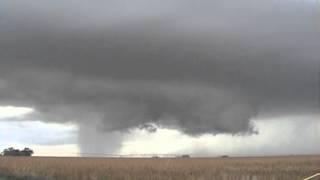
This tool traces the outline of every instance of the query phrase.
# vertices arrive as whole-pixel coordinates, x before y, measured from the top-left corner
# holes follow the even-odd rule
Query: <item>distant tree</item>
[[[21,152],[20,150],[20,155],[25,156],[33,156],[31,155],[35,152],[29,148],[24,148]]]
[[[19,155],[19,150],[13,148],[13,147],[9,147],[11,148],[8,148],[3,151],[3,155],[6,156],[15,156]]]
[[[12,147],[11,147],[7,149],[4,149],[3,153],[2,151],[3,156],[33,156],[31,155],[35,152],[29,148],[24,148],[24,149],[20,151],[19,149],[15,149]]]

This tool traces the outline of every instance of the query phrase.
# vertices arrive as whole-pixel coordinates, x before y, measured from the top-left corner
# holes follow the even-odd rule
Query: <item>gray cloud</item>
[[[37,110],[36,116],[48,121],[75,122],[80,125],[79,140],[83,148],[94,147],[91,143],[97,136],[94,131],[112,133],[146,125],[151,123],[161,126],[174,127],[190,135],[196,135],[206,133],[244,133],[252,131],[249,120],[254,117],[260,118],[317,113],[319,108],[319,51],[320,43],[317,39],[320,34],[316,9],[312,3],[276,2],[254,2],[250,0],[241,2],[219,1],[205,1],[201,2],[185,1],[148,1],[140,0],[134,3],[127,1],[86,2],[64,1],[35,1],[28,3],[17,1],[4,1],[0,3],[0,103],[5,104],[32,106]],[[120,145],[121,136],[108,135],[101,136],[95,151],[105,142],[114,140],[112,152]]]

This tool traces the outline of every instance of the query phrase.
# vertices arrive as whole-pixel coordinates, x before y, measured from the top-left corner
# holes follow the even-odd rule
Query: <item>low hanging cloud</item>
[[[153,131],[159,126],[174,128],[191,135],[226,133],[237,134],[253,132],[250,122],[252,118],[262,118],[319,113],[319,54],[320,43],[317,39],[320,34],[318,26],[317,10],[312,2],[271,1],[256,2],[249,0],[240,2],[222,1],[208,1],[198,2],[177,0],[160,2],[139,0],[135,2],[97,1],[84,2],[64,1],[41,1],[25,2],[4,0],[0,4],[0,104],[31,107],[35,109],[34,118],[52,122],[74,122],[79,124],[79,141],[83,151],[96,151],[107,143],[113,144],[103,152],[114,152],[121,144],[121,132],[137,127]],[[91,144],[94,139],[98,139],[97,146]]]

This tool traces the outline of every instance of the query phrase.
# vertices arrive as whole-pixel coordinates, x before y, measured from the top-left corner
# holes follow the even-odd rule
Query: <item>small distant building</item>
[[[191,156],[187,154],[185,154],[180,157],[182,158],[190,158]]]

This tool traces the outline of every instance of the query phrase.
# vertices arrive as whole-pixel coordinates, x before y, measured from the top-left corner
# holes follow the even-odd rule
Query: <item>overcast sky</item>
[[[269,154],[318,153],[320,148],[315,142],[319,137],[319,106],[320,42],[319,5],[317,1],[297,1],[291,0],[263,1],[246,0],[239,2],[224,0],[194,2],[190,0],[161,0],[112,1],[34,0],[30,2],[14,0],[0,1],[0,102],[1,146],[15,145],[46,146],[69,148],[68,152],[97,153],[157,153],[230,154]],[[181,143],[181,149],[169,145]],[[275,137],[282,137],[275,141]]]

